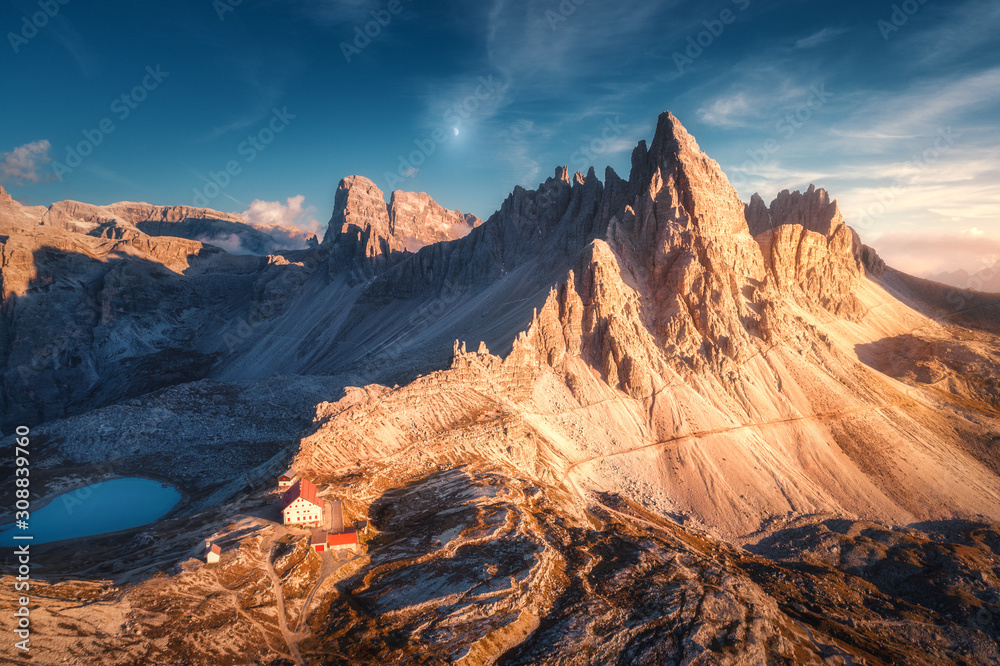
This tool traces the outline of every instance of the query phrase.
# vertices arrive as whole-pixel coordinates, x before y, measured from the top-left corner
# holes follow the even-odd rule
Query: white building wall
[[[315,505],[301,498],[299,498],[283,511],[283,521],[285,525],[294,524],[299,524],[318,523],[322,521],[322,508]]]

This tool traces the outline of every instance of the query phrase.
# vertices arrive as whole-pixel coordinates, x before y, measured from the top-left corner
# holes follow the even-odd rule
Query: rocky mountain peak
[[[831,199],[824,189],[810,185],[806,192],[795,191],[791,193],[787,190],[780,192],[770,207],[771,225],[776,226],[787,224],[798,224],[809,230],[827,236],[834,232],[844,223],[836,201]]]
[[[643,140],[632,153],[632,170],[627,184],[607,169],[603,185],[592,168],[586,176],[576,173],[566,189],[568,170],[561,169],[541,187],[552,207],[564,212],[549,218],[547,210],[524,223],[512,214],[509,227],[525,234],[548,234],[557,248],[569,240],[574,247],[593,239],[574,267],[576,285],[567,280],[559,292],[548,300],[525,340],[548,364],[566,356],[563,347],[573,350],[613,386],[633,396],[648,396],[663,386],[663,378],[675,372],[689,372],[706,358],[716,366],[750,357],[758,351],[753,337],[760,318],[745,297],[764,277],[765,268],[758,246],[747,232],[742,203],[717,164],[701,152],[696,142],[671,113],[661,114],[656,134],[649,147]]]
[[[342,246],[358,246],[356,256],[372,258],[405,251],[414,252],[427,245],[462,238],[483,222],[477,216],[443,208],[425,193],[415,193],[398,190],[393,192],[388,205],[381,189],[371,180],[362,176],[352,175],[341,180],[335,198],[334,209],[323,244],[335,243]]]
[[[391,232],[407,251],[414,252],[427,245],[464,237],[473,229],[481,225],[483,221],[476,216],[447,209],[441,206],[425,193],[413,193],[398,190],[392,193],[388,209]]]
[[[334,209],[323,243],[343,242],[347,237],[364,242],[364,255],[371,257],[380,254],[388,254],[389,250],[402,250],[400,246],[392,242],[391,226],[388,209],[383,192],[370,180],[362,176],[352,175],[341,180],[335,196]]]
[[[767,208],[759,195],[755,193],[745,208],[745,218],[749,229],[762,249],[769,272],[780,290],[796,292],[804,307],[820,307],[846,318],[859,317],[863,309],[853,294],[864,274],[861,243],[856,233],[845,224],[836,201],[831,199],[825,190],[811,186],[804,192],[783,190]]]
[[[771,228],[771,220],[769,208],[760,195],[755,192],[746,207],[745,214],[750,234],[756,236],[763,231]]]
[[[0,185],[0,218],[6,218],[8,221],[23,225],[33,226],[38,224],[42,215],[45,211],[44,206],[24,206],[19,202],[10,196],[8,192]]]
[[[661,199],[661,204],[676,207],[692,218],[701,234],[725,244],[725,238],[745,231],[744,206],[717,162],[703,153],[695,140],[672,113],[665,112],[659,117],[654,137],[648,149],[645,141],[640,141],[632,156],[632,169],[629,180],[629,200],[645,194]]]
[[[701,150],[695,139],[672,113],[668,111],[659,116],[656,129],[649,152],[652,157],[661,165],[666,163],[670,160],[682,160],[683,156],[700,154]]]

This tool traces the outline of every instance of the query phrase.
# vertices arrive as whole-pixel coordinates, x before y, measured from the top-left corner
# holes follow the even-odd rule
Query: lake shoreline
[[[140,479],[157,482],[175,489],[182,495],[182,500],[177,503],[186,502],[190,499],[188,492],[174,483],[164,478],[150,475],[138,474],[113,474],[105,477],[82,480],[78,483],[70,484],[67,487],[49,491],[44,497],[38,500],[32,499],[30,512],[34,513],[44,508],[56,499],[64,495],[100,483],[120,479]],[[12,511],[4,511],[0,516],[0,530],[4,529],[14,522],[16,513]],[[172,514],[176,507],[170,510]]]
[[[138,476],[117,476],[80,484],[48,496],[30,508],[29,531],[37,538],[29,543],[41,545],[72,539],[87,539],[140,528],[166,519],[183,506],[187,494],[172,484],[161,479]],[[0,524],[0,539],[12,540],[15,525],[13,513],[11,522]],[[99,503],[87,506],[84,512],[74,516],[72,506],[86,503],[94,497]],[[68,498],[62,515],[52,503],[62,498]],[[82,497],[72,495],[86,489],[100,488],[95,495],[88,493]],[[88,524],[93,533],[72,534]],[[155,515],[157,504],[170,502],[162,512]],[[133,496],[141,496],[146,502],[139,504],[130,501]],[[50,537],[67,531],[68,536],[54,539]],[[116,522],[135,523],[120,527]]]

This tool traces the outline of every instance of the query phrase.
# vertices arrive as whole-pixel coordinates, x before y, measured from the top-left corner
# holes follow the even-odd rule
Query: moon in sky
[[[455,127],[453,130],[455,136],[458,136],[460,132],[459,129],[460,128]]]

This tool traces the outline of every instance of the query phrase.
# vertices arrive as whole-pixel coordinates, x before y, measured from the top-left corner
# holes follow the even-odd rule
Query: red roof
[[[306,500],[317,506],[322,507],[322,503],[317,499],[317,486],[307,479],[298,479],[282,496],[282,511],[297,499],[301,497]]]
[[[332,546],[349,545],[357,544],[358,542],[356,528],[350,527],[340,534],[329,534],[327,538],[328,545]]]
[[[212,544],[209,550],[210,550],[211,553],[220,554],[221,554],[221,547],[216,544]]]

